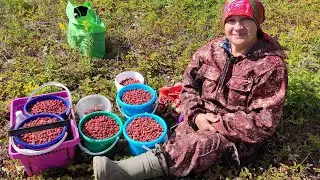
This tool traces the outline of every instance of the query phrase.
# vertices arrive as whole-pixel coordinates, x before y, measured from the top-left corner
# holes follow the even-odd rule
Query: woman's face
[[[226,20],[225,25],[225,33],[230,42],[236,46],[240,47],[244,47],[249,44],[250,44],[257,39],[257,27],[255,21],[250,18],[246,16],[231,16]]]

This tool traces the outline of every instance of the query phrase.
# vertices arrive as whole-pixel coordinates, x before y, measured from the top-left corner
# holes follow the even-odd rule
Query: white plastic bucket
[[[136,79],[140,81],[141,84],[144,84],[144,78],[140,73],[133,71],[125,71],[117,75],[115,79],[115,84],[118,92],[123,86],[120,83],[124,80],[130,78]]]
[[[111,112],[112,108],[112,105],[109,99],[104,96],[96,94],[92,95],[89,95],[84,97],[80,99],[76,105],[76,111],[80,119],[85,115],[85,113],[95,109],[99,109],[102,111],[106,111]]]

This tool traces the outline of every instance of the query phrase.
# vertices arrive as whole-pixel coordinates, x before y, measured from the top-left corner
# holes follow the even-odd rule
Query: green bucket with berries
[[[103,155],[112,156],[116,150],[116,146],[122,132],[123,126],[123,122],[116,114],[109,112],[101,111],[97,111],[99,112],[94,112],[86,115],[81,118],[78,126],[79,132],[82,142],[79,146],[82,150],[88,154],[93,155]]]

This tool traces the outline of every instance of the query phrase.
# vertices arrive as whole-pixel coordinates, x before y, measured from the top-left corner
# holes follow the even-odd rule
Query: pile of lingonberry
[[[102,111],[102,108],[96,107],[94,107],[84,112],[84,114],[89,114],[93,112],[100,111]]]
[[[38,131],[30,133],[28,133],[20,135],[20,139],[24,142],[28,144],[43,144],[51,141],[61,134],[61,133],[63,129],[62,127],[57,127],[59,128],[55,128]],[[57,118],[45,117],[41,117],[24,124],[22,127],[22,128],[26,128],[30,127],[39,126],[45,124],[53,123],[54,122],[58,122],[58,120]]]
[[[149,92],[145,90],[141,89],[132,89],[134,90],[129,90],[124,93],[123,94],[121,98],[122,101],[128,104],[138,105],[139,104],[143,104],[151,100],[152,98],[152,94]]]
[[[137,141],[145,142],[149,142],[154,140],[160,137],[163,132],[163,127],[156,121],[153,118],[149,117],[138,117],[133,120],[133,121],[129,123],[126,129],[128,136]]]
[[[29,110],[30,114],[35,115],[35,114],[46,113],[56,114],[60,114],[65,111],[67,107],[65,106],[61,100],[46,100],[42,101],[39,101],[34,104]]]
[[[85,122],[82,128],[84,134],[89,137],[95,139],[105,139],[113,136],[119,131],[119,127],[117,123],[111,118],[107,116],[103,115],[99,116],[96,116],[89,120]]]
[[[121,81],[120,84],[121,85],[123,86],[136,83],[142,83],[138,80],[133,78],[128,78],[126,79]]]

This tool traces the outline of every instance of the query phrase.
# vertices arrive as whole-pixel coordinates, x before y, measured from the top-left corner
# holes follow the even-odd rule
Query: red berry
[[[28,144],[41,144],[49,142],[56,138],[58,136],[59,136],[63,129],[63,127],[57,127],[59,128],[48,129],[40,131],[33,132],[20,135],[20,139],[24,142]],[[40,125],[47,124],[58,121],[59,120],[55,118],[45,117],[41,117],[24,124],[22,127],[23,128],[38,126]]]
[[[137,141],[141,141],[144,142],[148,141],[149,142],[159,138],[163,131],[163,129],[161,125],[151,117],[138,117],[133,120],[133,121],[129,123],[126,129],[128,136]]]
[[[152,94],[149,92],[145,90],[141,89],[132,89],[134,90],[129,90],[124,93],[121,98],[122,101],[128,104],[133,104],[135,105],[139,104],[143,104],[151,100],[152,98]]]
[[[96,116],[89,120],[85,122],[82,128],[83,132],[85,135],[94,139],[105,139],[113,136],[119,131],[119,127],[117,123],[111,118],[107,116],[103,115],[101,116]]]
[[[124,86],[127,85],[137,83],[142,83],[138,80],[133,78],[128,78],[120,82],[120,85]]]
[[[60,114],[65,111],[67,107],[65,106],[61,100],[45,100],[43,101],[39,101],[34,104],[29,110],[29,112],[33,115],[43,113]]]

